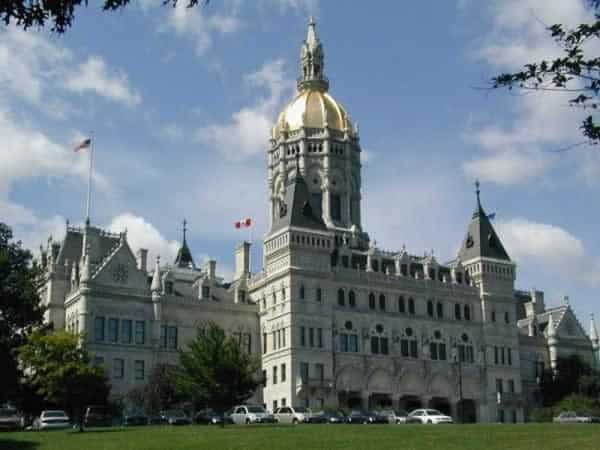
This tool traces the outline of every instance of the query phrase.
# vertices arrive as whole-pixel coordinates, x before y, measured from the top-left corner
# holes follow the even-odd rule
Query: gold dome
[[[280,114],[273,130],[273,138],[277,139],[283,131],[291,132],[303,128],[317,128],[321,129],[328,127],[334,130],[343,131],[348,130],[349,133],[353,134],[353,130],[349,115],[344,107],[325,91],[315,89],[301,90],[296,97],[288,104]]]

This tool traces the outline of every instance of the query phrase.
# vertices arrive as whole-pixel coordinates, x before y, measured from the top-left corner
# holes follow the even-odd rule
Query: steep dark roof
[[[510,259],[491,223],[487,215],[481,205],[478,194],[477,206],[469,225],[467,234],[459,251],[459,257],[463,262],[477,257],[486,257],[509,261]]]
[[[178,251],[175,261],[175,266],[183,268],[195,268],[195,266],[191,252],[184,237],[182,245]]]
[[[311,197],[304,178],[298,173],[287,186],[285,196],[276,210],[273,222],[272,232],[289,226],[307,228],[324,231],[327,229],[322,219],[315,213],[311,204]]]

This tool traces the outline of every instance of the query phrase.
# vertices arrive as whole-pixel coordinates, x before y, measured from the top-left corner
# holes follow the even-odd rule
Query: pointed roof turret
[[[302,71],[300,79],[298,81],[298,90],[314,89],[322,91],[328,91],[329,83],[324,74],[324,54],[323,47],[318,37],[316,30],[316,24],[312,15],[308,25],[307,37],[301,48],[301,57]]]
[[[472,217],[471,223],[469,225],[467,234],[459,252],[459,258],[463,261],[467,261],[477,257],[485,257],[509,261],[510,259],[491,223],[481,204],[480,195],[480,185],[478,180],[476,186],[477,205]]]
[[[311,196],[304,178],[300,172],[299,162],[297,157],[295,174],[286,187],[284,198],[279,201],[279,209],[276,213],[273,223],[272,231],[273,231],[289,226],[308,228],[319,230],[327,230],[326,226],[321,217],[316,214],[311,203]]]
[[[591,342],[597,346],[599,343],[599,337],[595,323],[594,316],[593,312],[591,315],[590,322],[590,338]]]
[[[160,293],[162,290],[162,286],[160,274],[160,257],[161,256],[157,255],[155,265],[155,267],[152,279],[151,288],[151,292],[154,293]]]
[[[187,244],[186,239],[187,226],[187,222],[184,218],[183,225],[183,236],[182,245],[178,251],[175,261],[175,266],[183,268],[195,268],[195,266],[191,252]]]

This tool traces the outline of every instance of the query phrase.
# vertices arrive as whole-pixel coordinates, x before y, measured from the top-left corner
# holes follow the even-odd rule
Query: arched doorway
[[[474,400],[470,399],[464,399],[457,403],[456,407],[457,409],[457,415],[459,422],[466,423],[473,423],[477,422],[477,418],[476,405]]]
[[[445,397],[434,397],[429,400],[428,407],[434,409],[435,409],[447,415],[451,416],[451,405],[449,399]]]

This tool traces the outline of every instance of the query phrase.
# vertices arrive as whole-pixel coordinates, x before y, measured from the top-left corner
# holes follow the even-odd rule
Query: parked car
[[[421,422],[419,419],[409,416],[407,412],[403,410],[396,410],[398,411],[390,410],[383,410],[379,411],[379,415],[386,417],[389,423],[400,424],[420,424]]]
[[[169,410],[161,411],[160,416],[164,423],[171,425],[188,425],[192,424],[192,420],[181,410],[173,409]]]
[[[347,423],[356,424],[381,424],[388,423],[387,417],[379,415],[379,414],[373,411],[367,411],[353,410],[347,418]]]
[[[226,424],[230,423],[230,424],[234,423],[230,416],[227,412],[222,415],[216,412],[211,409],[205,409],[196,413],[194,418],[194,422],[198,424],[213,425],[219,424],[223,423],[223,417]]]
[[[86,427],[107,427],[112,425],[113,418],[111,414],[107,407],[101,406],[88,406],[84,412],[83,425]]]
[[[312,411],[308,408],[300,406],[293,407],[291,406],[285,406],[279,408],[275,411],[274,415],[278,422],[283,423],[290,423],[294,424],[308,422],[308,420],[312,414]]]
[[[444,414],[437,410],[433,409],[418,409],[413,411],[408,415],[412,418],[415,418],[419,420],[424,424],[436,424],[453,423],[453,419],[449,416]]]
[[[141,426],[148,425],[149,419],[143,412],[136,410],[129,410],[124,413],[122,423],[123,426]]]
[[[325,424],[323,423],[337,424],[346,422],[346,417],[340,412],[322,411],[314,413],[308,418],[308,423],[312,423]]]
[[[275,417],[264,409],[262,406],[241,405],[234,407],[231,417],[234,423],[239,424],[262,423],[275,423],[276,421]]]
[[[60,410],[47,410],[42,412],[40,416],[34,420],[32,427],[33,430],[45,430],[67,428],[71,427],[71,423],[70,419],[64,411]]]
[[[0,429],[7,429],[11,430],[18,429],[23,429],[25,425],[24,416],[18,412],[16,408],[10,407],[4,407],[0,409]]]
[[[553,418],[553,422],[558,423],[600,423],[600,417],[595,417],[587,413],[582,412],[570,411],[562,411],[558,416]]]

